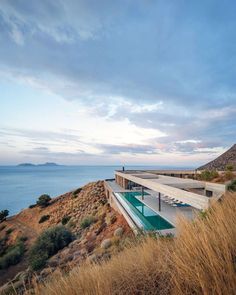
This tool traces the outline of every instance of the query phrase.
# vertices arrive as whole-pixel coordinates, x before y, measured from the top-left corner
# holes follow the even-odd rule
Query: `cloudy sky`
[[[236,4],[234,0],[230,1],[205,0],[193,1],[110,0],[56,0],[29,1],[25,0],[0,0],[0,165],[24,162],[37,162],[53,161],[64,164],[139,164],[185,166],[196,166],[212,159],[236,142]]]

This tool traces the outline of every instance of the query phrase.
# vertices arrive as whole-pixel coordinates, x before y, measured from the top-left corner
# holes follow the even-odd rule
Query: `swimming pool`
[[[136,198],[135,196],[139,196],[142,194],[139,192],[123,192],[121,193],[117,193],[115,194],[122,204],[124,208],[131,215],[134,220],[138,225],[140,227],[145,230],[149,231],[156,230],[161,230],[174,228],[171,224],[159,215]]]

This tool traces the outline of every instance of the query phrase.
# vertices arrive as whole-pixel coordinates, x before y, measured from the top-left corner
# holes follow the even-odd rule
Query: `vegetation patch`
[[[8,248],[5,252],[0,258],[0,269],[5,269],[12,265],[19,263],[24,253],[25,249],[24,243],[22,241],[18,241],[15,245]]]
[[[217,171],[215,170],[210,171],[208,170],[204,170],[206,171],[201,172],[200,176],[200,180],[207,181],[211,181],[216,178],[220,176],[219,175]]]
[[[58,252],[61,249],[68,245],[73,239],[72,233],[69,230],[62,226],[56,226],[45,231],[39,236],[30,250],[29,257],[29,262],[32,269],[36,271],[42,268],[46,265],[47,259]]]
[[[30,209],[31,209],[37,206],[37,204],[33,204],[28,207]]]
[[[192,222],[184,219],[179,220],[178,234],[173,240],[172,236],[160,238],[155,235],[142,238],[140,242],[128,245],[122,252],[115,256],[112,256],[110,260],[93,265],[83,265],[77,268],[65,276],[58,276],[53,280],[41,286],[41,289],[38,285],[35,291],[40,290],[40,294],[55,295],[72,294],[76,293],[81,294],[235,294],[236,276],[235,277],[236,219],[236,194],[229,194],[224,197],[222,201],[215,203],[211,210],[207,210],[207,218],[201,216]]]
[[[10,228],[6,230],[6,235],[7,235],[11,234],[14,230],[14,228]]]
[[[88,216],[86,217],[81,221],[80,226],[83,230],[84,229],[88,227],[97,220],[96,219],[94,216]]]
[[[79,188],[75,190],[72,195],[72,198],[77,198],[79,193],[82,191],[82,188]]]
[[[39,223],[42,223],[50,219],[50,215],[45,215],[41,216],[41,217],[39,221]]]
[[[45,194],[41,195],[38,199],[37,204],[38,205],[43,208],[48,206],[50,202],[51,198],[49,195]]]
[[[232,192],[236,192],[236,179],[235,179],[231,181],[229,185],[228,183],[227,190]]]
[[[26,242],[28,239],[28,237],[26,236],[21,236],[19,239],[19,241]]]
[[[7,248],[7,244],[8,236],[3,236],[5,237],[0,238],[0,256],[2,256],[5,252]]]
[[[71,218],[71,216],[65,216],[63,217],[61,223],[62,221],[62,225],[66,225]]]
[[[3,210],[1,211],[0,212],[0,223],[6,220],[6,218],[9,214],[9,210]]]

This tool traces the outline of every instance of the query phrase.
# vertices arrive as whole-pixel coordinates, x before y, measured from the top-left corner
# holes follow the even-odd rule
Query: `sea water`
[[[66,192],[71,191],[92,181],[114,178],[114,170],[123,168],[120,166],[43,166],[33,166],[29,167],[19,166],[0,166],[0,211],[7,208],[10,212],[10,215],[13,215],[32,204],[34,204],[41,194],[48,194],[52,197],[60,195]],[[165,167],[149,166],[126,166],[126,169],[161,169]],[[175,167],[167,167],[171,169]]]

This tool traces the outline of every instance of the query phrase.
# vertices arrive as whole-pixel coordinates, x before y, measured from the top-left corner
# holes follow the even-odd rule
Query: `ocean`
[[[88,183],[88,182],[110,178],[114,178],[114,170],[123,168],[120,166],[55,166],[51,167],[47,166],[35,166],[31,167],[15,166],[0,166],[0,211],[4,209],[8,209],[10,215],[13,215],[32,204],[34,204],[41,194],[48,194],[52,197],[54,197],[75,189]],[[165,167],[149,166],[126,166],[126,169],[162,169]],[[169,169],[175,167],[167,167]]]

